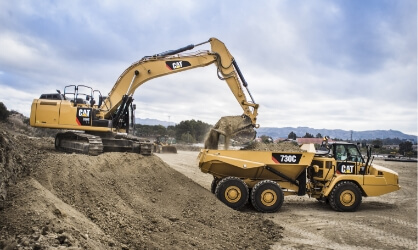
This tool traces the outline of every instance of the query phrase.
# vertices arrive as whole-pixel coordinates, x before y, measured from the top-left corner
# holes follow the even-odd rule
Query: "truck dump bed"
[[[219,179],[229,176],[234,176],[243,179],[265,179],[276,180],[289,178],[294,180],[310,165],[315,154],[308,152],[282,152],[260,151],[232,150],[210,150],[206,149],[200,151],[199,158],[199,167],[202,172],[211,174]]]

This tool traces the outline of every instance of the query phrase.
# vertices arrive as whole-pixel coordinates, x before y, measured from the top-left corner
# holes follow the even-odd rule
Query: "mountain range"
[[[265,135],[269,136],[273,138],[288,138],[289,133],[293,132],[299,137],[303,137],[307,133],[311,134],[315,136],[319,133],[323,136],[328,136],[331,138],[336,138],[344,140],[378,139],[395,138],[410,140],[416,142],[417,140],[417,136],[405,134],[399,131],[395,130],[379,130],[357,131],[350,131],[338,129],[318,129],[306,127],[285,127],[281,128],[271,127],[260,127],[257,131],[258,136]]]
[[[153,126],[154,125],[161,125],[165,127],[171,126],[175,126],[176,124],[173,122],[163,121],[155,119],[145,118],[135,118],[135,122],[136,124],[147,125]]]

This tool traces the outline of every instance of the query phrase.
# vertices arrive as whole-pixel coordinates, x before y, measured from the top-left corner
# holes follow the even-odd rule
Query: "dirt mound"
[[[235,249],[239,248],[266,249],[274,242],[280,239],[281,228],[257,213],[234,211],[216,199],[210,192],[183,175],[175,171],[155,156],[145,156],[129,153],[107,153],[97,156],[78,155],[55,152],[52,139],[41,140],[23,136],[13,136],[0,129],[2,166],[13,171],[22,173],[15,184],[9,186],[7,197],[0,212],[0,248],[9,247],[32,249],[42,249],[50,247],[68,247],[88,249],[148,249],[169,247],[173,249],[193,248],[198,249]]]
[[[53,138],[41,138],[30,137],[18,133],[12,130],[12,133],[3,129],[0,129],[0,208],[2,205],[2,201],[6,200],[7,192],[7,188],[10,184],[15,183],[18,177],[29,175],[35,165],[36,166],[45,152],[45,149],[41,141],[49,143],[53,143]],[[10,124],[0,123],[0,127],[12,126]]]
[[[254,142],[249,145],[243,148],[241,149],[243,150],[260,151],[264,151],[285,152],[305,152],[305,150],[299,149],[301,148],[297,145],[291,142],[270,143]]]

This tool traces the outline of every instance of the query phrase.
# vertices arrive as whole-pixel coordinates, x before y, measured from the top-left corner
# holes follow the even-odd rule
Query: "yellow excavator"
[[[136,89],[148,80],[163,76],[213,64],[216,66],[219,79],[225,80],[236,99],[244,111],[242,115],[235,118],[233,123],[221,121],[222,127],[215,126],[211,133],[217,138],[222,134],[229,137],[235,134],[249,134],[255,136],[254,128],[257,128],[256,119],[259,106],[254,101],[247,84],[236,62],[224,44],[216,38],[210,38],[209,40],[195,45],[191,44],[182,48],[144,57],[127,68],[120,76],[107,96],[102,96],[101,92],[84,85],[70,85],[65,87],[63,93],[57,89],[58,94],[44,94],[38,99],[34,99],[31,107],[30,126],[66,130],[57,134],[55,138],[55,146],[57,150],[93,155],[98,155],[103,152],[117,151],[134,152],[146,155],[152,154],[153,142],[134,136],[131,132],[133,131],[135,107],[133,103],[133,95]],[[211,50],[197,51],[181,54],[184,52],[210,42]],[[248,100],[242,88],[244,87],[252,100]]]

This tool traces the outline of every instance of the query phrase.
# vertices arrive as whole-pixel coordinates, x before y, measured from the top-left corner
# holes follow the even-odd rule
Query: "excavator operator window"
[[[94,92],[92,88],[88,86],[82,85],[69,85],[64,88],[64,96],[76,105],[79,104],[86,104],[90,103],[92,107],[95,103],[93,96]],[[66,96],[70,96],[69,98]]]

